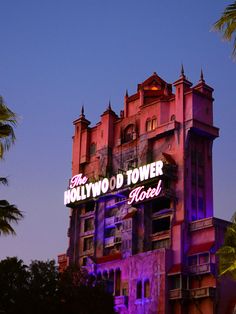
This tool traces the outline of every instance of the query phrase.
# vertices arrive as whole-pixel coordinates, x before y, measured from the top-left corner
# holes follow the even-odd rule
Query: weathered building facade
[[[124,107],[119,116],[112,110],[110,104],[97,124],[91,127],[82,110],[80,117],[74,121],[75,132],[73,139],[72,176],[69,187],[64,196],[65,205],[71,208],[70,223],[68,232],[69,246],[66,256],[69,263],[77,263],[87,268],[99,278],[105,279],[115,298],[115,307],[117,312],[125,314],[144,313],[228,313],[227,303],[233,298],[228,291],[227,298],[217,277],[217,258],[215,254],[222,242],[227,222],[213,218],[212,164],[212,146],[214,139],[218,137],[220,131],[213,125],[213,89],[205,83],[202,72],[198,84],[194,86],[186,79],[183,69],[179,78],[174,84],[168,84],[155,73],[137,87],[137,92],[129,96],[127,92],[124,99]],[[66,261],[61,257],[61,265]]]

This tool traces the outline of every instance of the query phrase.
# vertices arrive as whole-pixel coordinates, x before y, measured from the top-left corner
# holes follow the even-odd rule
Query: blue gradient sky
[[[214,107],[215,125],[221,128],[221,137],[214,142],[214,177],[215,215],[228,220],[236,208],[235,180],[236,176],[235,166],[236,154],[235,146],[236,88],[236,65],[231,58],[231,45],[222,41],[219,34],[209,31],[229,1],[190,1],[122,0],[118,1],[106,0],[97,1],[65,0],[42,0],[38,1],[26,0],[0,0],[0,37],[1,41],[0,58],[0,93],[10,108],[19,114],[19,124],[16,131],[17,140],[15,146],[5,155],[5,161],[0,163],[1,176],[9,176],[10,187],[1,187],[1,198],[5,198],[25,212],[25,219],[16,227],[17,237],[0,237],[0,258],[16,255],[28,263],[31,259],[56,258],[57,254],[65,251],[67,247],[68,210],[63,206],[63,194],[70,176],[71,164],[71,149],[73,130],[72,121],[79,116],[81,105],[84,104],[86,117],[94,124],[99,120],[110,99],[113,107],[118,114],[123,107],[123,98],[126,88],[132,93],[136,91],[136,85],[144,80],[154,72],[170,83],[179,77],[181,63],[184,62],[185,72],[190,81],[197,84],[202,66],[207,84],[215,88],[215,102]]]

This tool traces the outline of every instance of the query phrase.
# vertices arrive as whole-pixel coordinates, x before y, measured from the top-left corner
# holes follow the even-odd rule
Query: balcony
[[[116,225],[117,223],[121,223],[122,221],[122,216],[120,215],[116,215],[115,220]]]
[[[214,223],[212,216],[211,218],[207,218],[195,221],[190,223],[190,231],[194,231],[203,229],[211,227],[213,227],[213,221]]]
[[[114,301],[115,309],[118,310],[120,308],[128,307],[128,296],[116,296],[114,297]]]
[[[111,217],[105,218],[105,227],[111,227],[115,226],[115,217],[113,216]]]
[[[113,236],[105,238],[105,247],[109,247],[114,245],[115,243],[115,236]]]
[[[188,267],[188,270],[190,274],[194,275],[198,275],[210,273],[214,273],[215,271],[215,264],[209,263],[205,263],[207,264],[193,265]]]
[[[164,231],[157,232],[151,235],[151,241],[161,240],[170,238],[170,230],[162,230]]]
[[[169,293],[169,299],[173,300],[182,299],[186,299],[188,296],[188,291],[183,289],[172,289],[174,290],[170,290]]]
[[[116,236],[115,239],[115,243],[117,244],[122,242],[122,238],[120,236]]]
[[[215,297],[216,292],[216,288],[214,287],[205,287],[201,288],[198,288],[189,290],[190,296],[190,298],[195,298],[195,299],[207,297]]]

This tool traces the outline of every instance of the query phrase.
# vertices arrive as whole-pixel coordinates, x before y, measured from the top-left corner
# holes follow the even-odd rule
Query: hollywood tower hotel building
[[[75,132],[73,138],[72,178],[64,196],[64,204],[70,208],[70,223],[68,231],[69,245],[66,255],[59,255],[59,263],[62,268],[65,262],[78,264],[85,267],[96,276],[105,280],[110,291],[114,296],[115,308],[118,313],[126,314],[145,313],[151,314],[178,313],[230,313],[229,306],[232,302],[231,289],[227,289],[227,282],[217,280],[217,257],[215,253],[221,244],[228,223],[213,217],[212,164],[212,141],[219,136],[219,130],[213,125],[213,107],[212,88],[206,84],[202,72],[199,81],[194,87],[187,79],[182,68],[180,78],[171,85],[167,83],[155,73],[138,86],[135,94],[131,95],[125,94],[124,107],[119,116],[113,111],[110,105],[103,113],[99,122],[92,127],[82,111],[78,119],[74,121]]]

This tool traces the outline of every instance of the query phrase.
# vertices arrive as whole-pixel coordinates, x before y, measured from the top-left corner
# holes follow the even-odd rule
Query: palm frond
[[[23,213],[14,205],[9,204],[9,202],[5,200],[0,200],[0,235],[2,234],[6,235],[11,234],[15,234],[15,232],[11,224],[14,223],[18,223],[20,219],[24,218],[23,217]]]
[[[8,181],[7,178],[3,177],[0,177],[0,184],[7,185],[8,185]]]
[[[6,106],[2,97],[0,95],[0,158],[3,158],[4,152],[7,150],[9,150],[10,146],[14,143],[15,139],[15,135],[13,127],[16,125],[17,121],[17,115],[13,112]]]
[[[233,45],[233,56],[235,56],[236,58],[236,0],[235,2],[227,6],[224,11],[222,15],[218,21],[217,20],[213,26],[215,30],[222,32],[223,36],[223,37],[226,41],[230,41],[233,37],[234,38]]]

